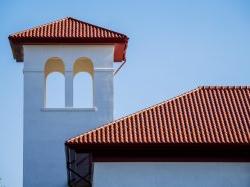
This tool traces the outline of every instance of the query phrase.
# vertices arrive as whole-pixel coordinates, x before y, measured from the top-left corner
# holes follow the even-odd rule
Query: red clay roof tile
[[[153,144],[157,143],[164,144],[177,144],[181,143],[188,144],[192,144],[196,143],[200,144],[250,144],[250,87],[225,87],[219,86],[213,87],[201,87],[156,105],[150,107],[105,125],[101,127],[67,140],[66,144],[80,146],[88,145],[88,146],[100,144],[134,144],[138,143],[143,144]]]
[[[100,43],[104,44],[113,43],[115,44],[115,52],[114,61],[121,61],[125,60],[126,46],[127,46],[128,38],[126,35],[101,27],[85,22],[69,17],[68,17],[46,24],[39,26],[20,32],[15,33],[9,36],[9,39],[13,50],[14,58],[18,61],[23,61],[23,55],[21,50],[20,45],[29,44],[39,44],[44,43],[48,44],[53,43],[61,43],[65,44],[70,43],[82,44],[83,43],[87,44],[96,43],[96,44]]]

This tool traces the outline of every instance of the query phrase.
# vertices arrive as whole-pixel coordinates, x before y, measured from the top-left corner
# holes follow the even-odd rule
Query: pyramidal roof
[[[36,27],[12,34],[11,33],[10,38],[64,38],[108,38],[123,39],[127,39],[127,36],[123,34],[101,27],[70,17],[67,17],[62,19],[54,21],[50,23],[41,25]]]
[[[41,25],[36,27],[19,32],[10,35],[9,38],[11,45],[14,57],[18,61],[23,61],[23,54],[22,47],[23,45],[59,43],[64,44],[114,44],[116,45],[114,61],[121,61],[125,60],[126,46],[128,41],[128,37],[121,33],[117,32],[101,27],[70,17],[67,17],[62,19],[54,21],[50,23]]]
[[[121,146],[130,145],[144,146],[149,145],[159,145],[198,144],[206,145],[207,144],[221,144],[250,145],[250,87],[229,87],[217,86],[213,87],[209,86],[207,87],[198,87],[198,88],[169,100],[163,102],[140,111],[107,124],[101,127],[72,138],[65,143],[69,146],[76,146],[80,148],[92,148],[99,145],[103,147],[115,145]]]

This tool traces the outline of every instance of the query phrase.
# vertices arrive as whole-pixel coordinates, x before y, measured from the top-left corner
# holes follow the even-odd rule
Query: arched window
[[[49,108],[61,108],[65,107],[65,82],[64,75],[60,73],[56,72],[52,72],[47,76],[46,83],[46,107]]]
[[[54,57],[56,58],[51,58],[46,62],[45,67],[45,71],[44,69],[45,75],[46,84],[45,95],[45,106],[48,108],[60,108],[65,107],[65,79],[64,74],[65,70],[63,62],[60,58],[58,58]]]
[[[92,78],[90,74],[85,72],[80,72],[76,74],[74,78],[74,107],[79,108],[88,108],[93,107],[93,91]]]
[[[73,88],[74,87],[73,93],[73,97],[74,107],[81,108],[88,108],[93,107],[93,82],[94,70],[93,65],[90,59],[84,57],[77,59],[75,63],[73,68],[74,76]]]

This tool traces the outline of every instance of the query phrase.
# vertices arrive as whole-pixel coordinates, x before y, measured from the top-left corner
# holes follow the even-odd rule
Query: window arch
[[[75,61],[73,68],[74,79],[73,84],[73,103],[74,107],[83,108],[88,108],[93,107],[93,81],[94,71],[93,64],[91,60],[85,57],[81,57]]]
[[[59,58],[55,57],[48,59],[45,65],[44,71],[45,75],[45,106],[49,108],[60,108],[65,107],[65,76],[64,78],[65,69],[63,61]]]

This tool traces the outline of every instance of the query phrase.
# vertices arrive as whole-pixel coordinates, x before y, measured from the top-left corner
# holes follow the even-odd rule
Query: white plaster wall
[[[185,162],[179,163],[170,162],[154,163],[126,163],[94,163],[94,168],[93,187],[250,187],[250,163],[196,163]]]
[[[24,46],[24,154],[24,169],[23,173],[24,177],[24,187],[63,187],[67,186],[66,165],[65,161],[64,142],[69,138],[113,120],[113,46],[55,46],[44,45],[40,46]],[[72,72],[74,61],[80,57],[87,57],[91,59],[94,65],[95,70],[94,75],[94,108],[88,109],[74,109],[70,108],[50,109],[44,108],[45,79],[44,74],[44,66],[48,58],[57,57],[61,58],[64,62],[68,73]]]
[[[24,70],[39,71],[43,70],[45,64],[48,59],[52,57],[57,57],[61,58],[64,62],[67,71],[72,70],[73,66],[73,62],[80,57],[87,57],[91,59],[93,63],[95,68],[113,68],[113,59],[114,45],[25,45],[24,48]]]

